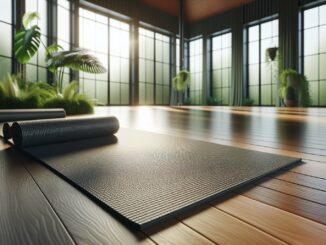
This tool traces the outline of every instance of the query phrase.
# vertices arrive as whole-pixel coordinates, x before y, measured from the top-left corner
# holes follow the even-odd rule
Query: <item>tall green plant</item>
[[[311,102],[311,100],[309,90],[309,83],[304,75],[300,74],[296,71],[292,69],[287,69],[283,70],[280,76],[280,83],[279,94],[281,99],[286,100],[289,93],[287,92],[293,91],[299,106],[309,106]]]
[[[73,70],[82,71],[90,73],[104,73],[106,70],[98,59],[90,54],[85,50],[81,49],[77,49],[69,51],[64,51],[60,45],[54,44],[47,47],[42,42],[40,37],[41,33],[40,27],[36,24],[32,26],[32,22],[39,19],[38,13],[34,12],[29,12],[24,14],[22,21],[23,23],[23,28],[16,33],[14,41],[14,49],[18,62],[25,64],[37,53],[40,46],[42,44],[46,50],[46,57],[44,57],[48,62],[48,69],[55,74],[55,84],[59,93],[63,93],[63,79],[64,69],[68,68]]]

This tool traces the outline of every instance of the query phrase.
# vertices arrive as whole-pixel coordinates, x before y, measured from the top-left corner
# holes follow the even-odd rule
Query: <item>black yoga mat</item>
[[[31,121],[22,121],[13,123],[11,129],[14,144],[20,147],[28,147],[37,145],[41,145],[53,143],[57,143],[98,137],[103,136],[110,136],[116,133],[119,128],[119,122],[116,117],[93,117],[89,118],[75,118],[55,119],[51,119]]]
[[[299,159],[241,149],[182,138],[127,129],[122,129],[114,136],[91,138],[81,140],[28,147],[23,147],[22,150],[41,161],[53,171],[87,195],[100,205],[130,224],[140,228],[144,228],[166,218],[180,213],[194,206],[214,198],[228,191],[298,162]],[[28,137],[29,133],[24,133],[25,129],[29,132],[34,131],[36,135],[42,135],[38,128],[29,127],[31,126],[21,125],[22,135]],[[33,144],[38,140],[32,139]],[[23,139],[21,145],[25,144]],[[80,133],[76,130],[76,135]]]
[[[9,122],[25,120],[47,119],[50,118],[63,118],[67,115],[66,114],[64,109],[8,109],[4,110],[0,110],[0,122]]]

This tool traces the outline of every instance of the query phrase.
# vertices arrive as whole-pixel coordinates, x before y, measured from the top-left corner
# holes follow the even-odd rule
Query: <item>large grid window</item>
[[[190,93],[189,95],[190,99],[190,103],[196,105],[202,104],[202,91],[203,63],[203,43],[202,39],[198,39],[189,42],[189,46],[190,48],[189,52],[190,72]]]
[[[110,18],[110,23],[110,85],[110,104],[129,104],[129,100],[130,80],[129,76],[130,66],[129,62],[130,52],[130,28],[129,24]]]
[[[214,97],[224,105],[229,105],[229,99],[231,80],[231,59],[232,33],[226,33],[224,34],[212,37],[212,60],[212,93],[213,97]]]
[[[38,52],[29,62],[26,66],[26,79],[29,81],[47,81],[46,54],[45,46],[47,46],[48,40],[48,36],[47,11],[48,5],[47,0],[25,0],[25,8],[26,12],[36,12],[40,15],[40,19],[35,22],[40,26],[41,32],[41,43]]]
[[[154,104],[169,104],[170,91],[170,65],[171,67],[170,58],[170,37],[165,35],[148,30],[143,28],[139,28],[139,104],[145,104],[149,105]]]
[[[12,57],[12,27],[13,29],[12,20],[12,0],[1,0],[0,17],[0,32],[1,36],[0,47],[0,79],[3,79],[4,77],[7,73],[11,73]]]
[[[71,8],[70,4],[71,4],[69,0],[58,0],[57,3],[57,43],[65,50],[70,50],[71,48],[71,13]],[[63,86],[66,86],[70,81],[70,69],[66,69],[64,70],[63,81]]]
[[[323,6],[316,7],[303,11],[303,31],[304,43],[303,50],[304,74],[306,75],[309,82],[310,95],[312,100],[312,106],[326,106],[326,38],[326,5],[321,5]]]
[[[80,8],[79,11],[79,46],[86,49],[90,51],[91,54],[96,56],[102,63],[104,67],[108,67],[109,48],[108,44],[109,34],[109,21],[108,17]],[[96,98],[97,102],[108,104],[108,73],[100,74],[92,74],[80,72],[79,78],[80,84],[80,88],[81,92],[85,94],[91,98]]]
[[[276,95],[277,91],[276,90],[277,71],[275,65],[272,63],[267,61],[266,56],[266,50],[271,47],[278,47],[278,20],[273,20],[249,27],[248,30],[248,41],[247,45],[248,49],[248,77],[249,97],[254,100],[254,105],[264,105],[266,106],[275,105]]]

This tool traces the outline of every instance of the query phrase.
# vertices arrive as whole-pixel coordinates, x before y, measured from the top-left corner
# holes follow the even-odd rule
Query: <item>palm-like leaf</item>
[[[41,35],[39,26],[34,25],[36,26],[33,26],[29,29],[22,29],[16,33],[14,41],[14,49],[17,59],[21,64],[25,64],[34,56],[38,49],[40,45],[40,39]]]
[[[46,53],[48,57],[51,57],[51,55],[59,51],[62,51],[63,49],[64,48],[60,45],[56,44],[53,44],[49,46],[46,48]]]
[[[75,49],[77,50],[67,51],[63,51],[57,52],[52,54],[50,59],[48,61],[48,67],[51,68],[67,67],[73,70],[80,71],[97,74],[98,73],[104,73],[107,71],[106,70],[98,59],[92,55],[88,54],[85,50],[79,49]]]
[[[36,12],[26,12],[23,17],[22,19],[22,23],[25,29],[28,29],[28,27],[32,21],[40,19],[40,17],[38,13]]]

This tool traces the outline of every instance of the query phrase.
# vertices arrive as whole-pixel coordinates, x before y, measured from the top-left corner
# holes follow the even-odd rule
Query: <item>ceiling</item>
[[[233,8],[235,8],[253,1],[255,0],[184,0],[185,10],[184,8],[185,18],[188,22],[192,22],[200,20],[219,13],[224,12]],[[159,9],[172,15],[177,16],[179,15],[179,4],[180,0],[139,0],[146,4]]]

